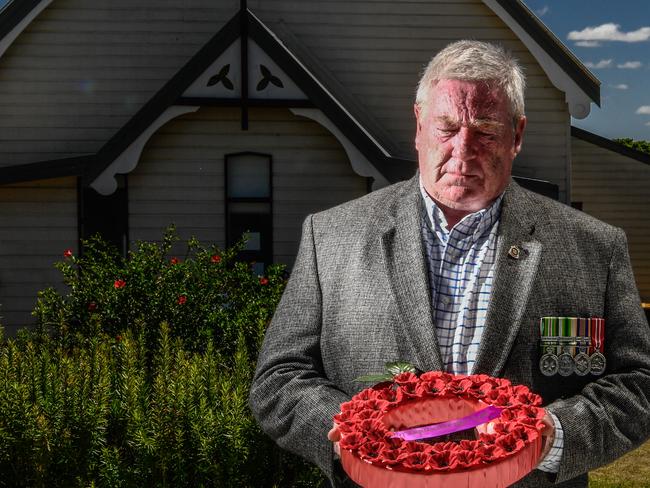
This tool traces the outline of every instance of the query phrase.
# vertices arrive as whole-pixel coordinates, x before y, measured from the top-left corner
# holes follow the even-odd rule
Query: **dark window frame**
[[[235,236],[231,235],[232,219],[230,209],[231,204],[242,203],[264,203],[269,205],[269,234],[266,246],[262,245],[262,249],[256,253],[261,255],[268,254],[269,262],[265,265],[272,264],[274,253],[274,232],[273,219],[274,213],[273,198],[274,194],[273,181],[273,157],[271,154],[252,151],[241,151],[239,152],[224,154],[224,193],[225,235],[226,248],[232,245],[242,236],[240,235]],[[268,197],[229,197],[228,171],[229,159],[234,158],[239,156],[255,156],[267,158],[269,167],[269,187]]]

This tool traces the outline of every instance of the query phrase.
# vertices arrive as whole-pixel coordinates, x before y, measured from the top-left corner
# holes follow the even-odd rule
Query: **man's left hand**
[[[549,452],[553,444],[555,437],[555,426],[553,420],[546,410],[542,422],[546,425],[541,432],[543,442],[541,454],[538,463],[541,463]]]

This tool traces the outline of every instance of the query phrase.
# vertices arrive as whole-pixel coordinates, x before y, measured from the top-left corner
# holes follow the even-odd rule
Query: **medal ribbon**
[[[593,317],[589,319],[591,324],[590,331],[592,351],[597,351],[603,354],[604,348],[604,336],[605,322],[603,318],[597,318]]]

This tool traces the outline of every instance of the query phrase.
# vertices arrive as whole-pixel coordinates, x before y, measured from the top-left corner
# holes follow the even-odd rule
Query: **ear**
[[[414,104],[414,111],[416,122],[416,128],[415,143],[416,151],[418,148],[418,141],[421,130],[421,125],[422,109],[418,104]]]
[[[522,145],[523,141],[523,134],[527,124],[527,119],[525,116],[521,116],[517,123],[515,127],[514,134],[513,149],[515,157],[521,150]]]

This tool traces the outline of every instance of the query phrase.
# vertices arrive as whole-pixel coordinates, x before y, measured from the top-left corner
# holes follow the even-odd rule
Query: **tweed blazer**
[[[516,485],[521,487],[560,486],[587,486],[587,471],[614,460],[650,437],[650,329],[640,305],[623,231],[560,203],[528,191],[511,181],[504,195],[497,241],[497,258],[493,289],[474,372],[509,378],[513,383],[526,385],[543,397],[545,406],[557,416],[564,430],[564,447],[559,474],[551,476],[536,469]],[[300,247],[291,277],[264,340],[250,394],[250,407],[264,431],[283,447],[318,465],[331,480],[335,481],[332,446],[326,436],[340,405],[365,386],[353,380],[360,375],[381,372],[387,361],[405,360],[425,372],[443,368],[433,322],[427,268],[420,230],[422,205],[417,176],[334,208],[306,217]],[[539,318],[543,316],[593,316],[606,318],[605,342],[606,370],[602,376],[546,377],[539,372],[540,346]],[[515,244],[521,249],[519,260],[511,257],[507,251]]]

